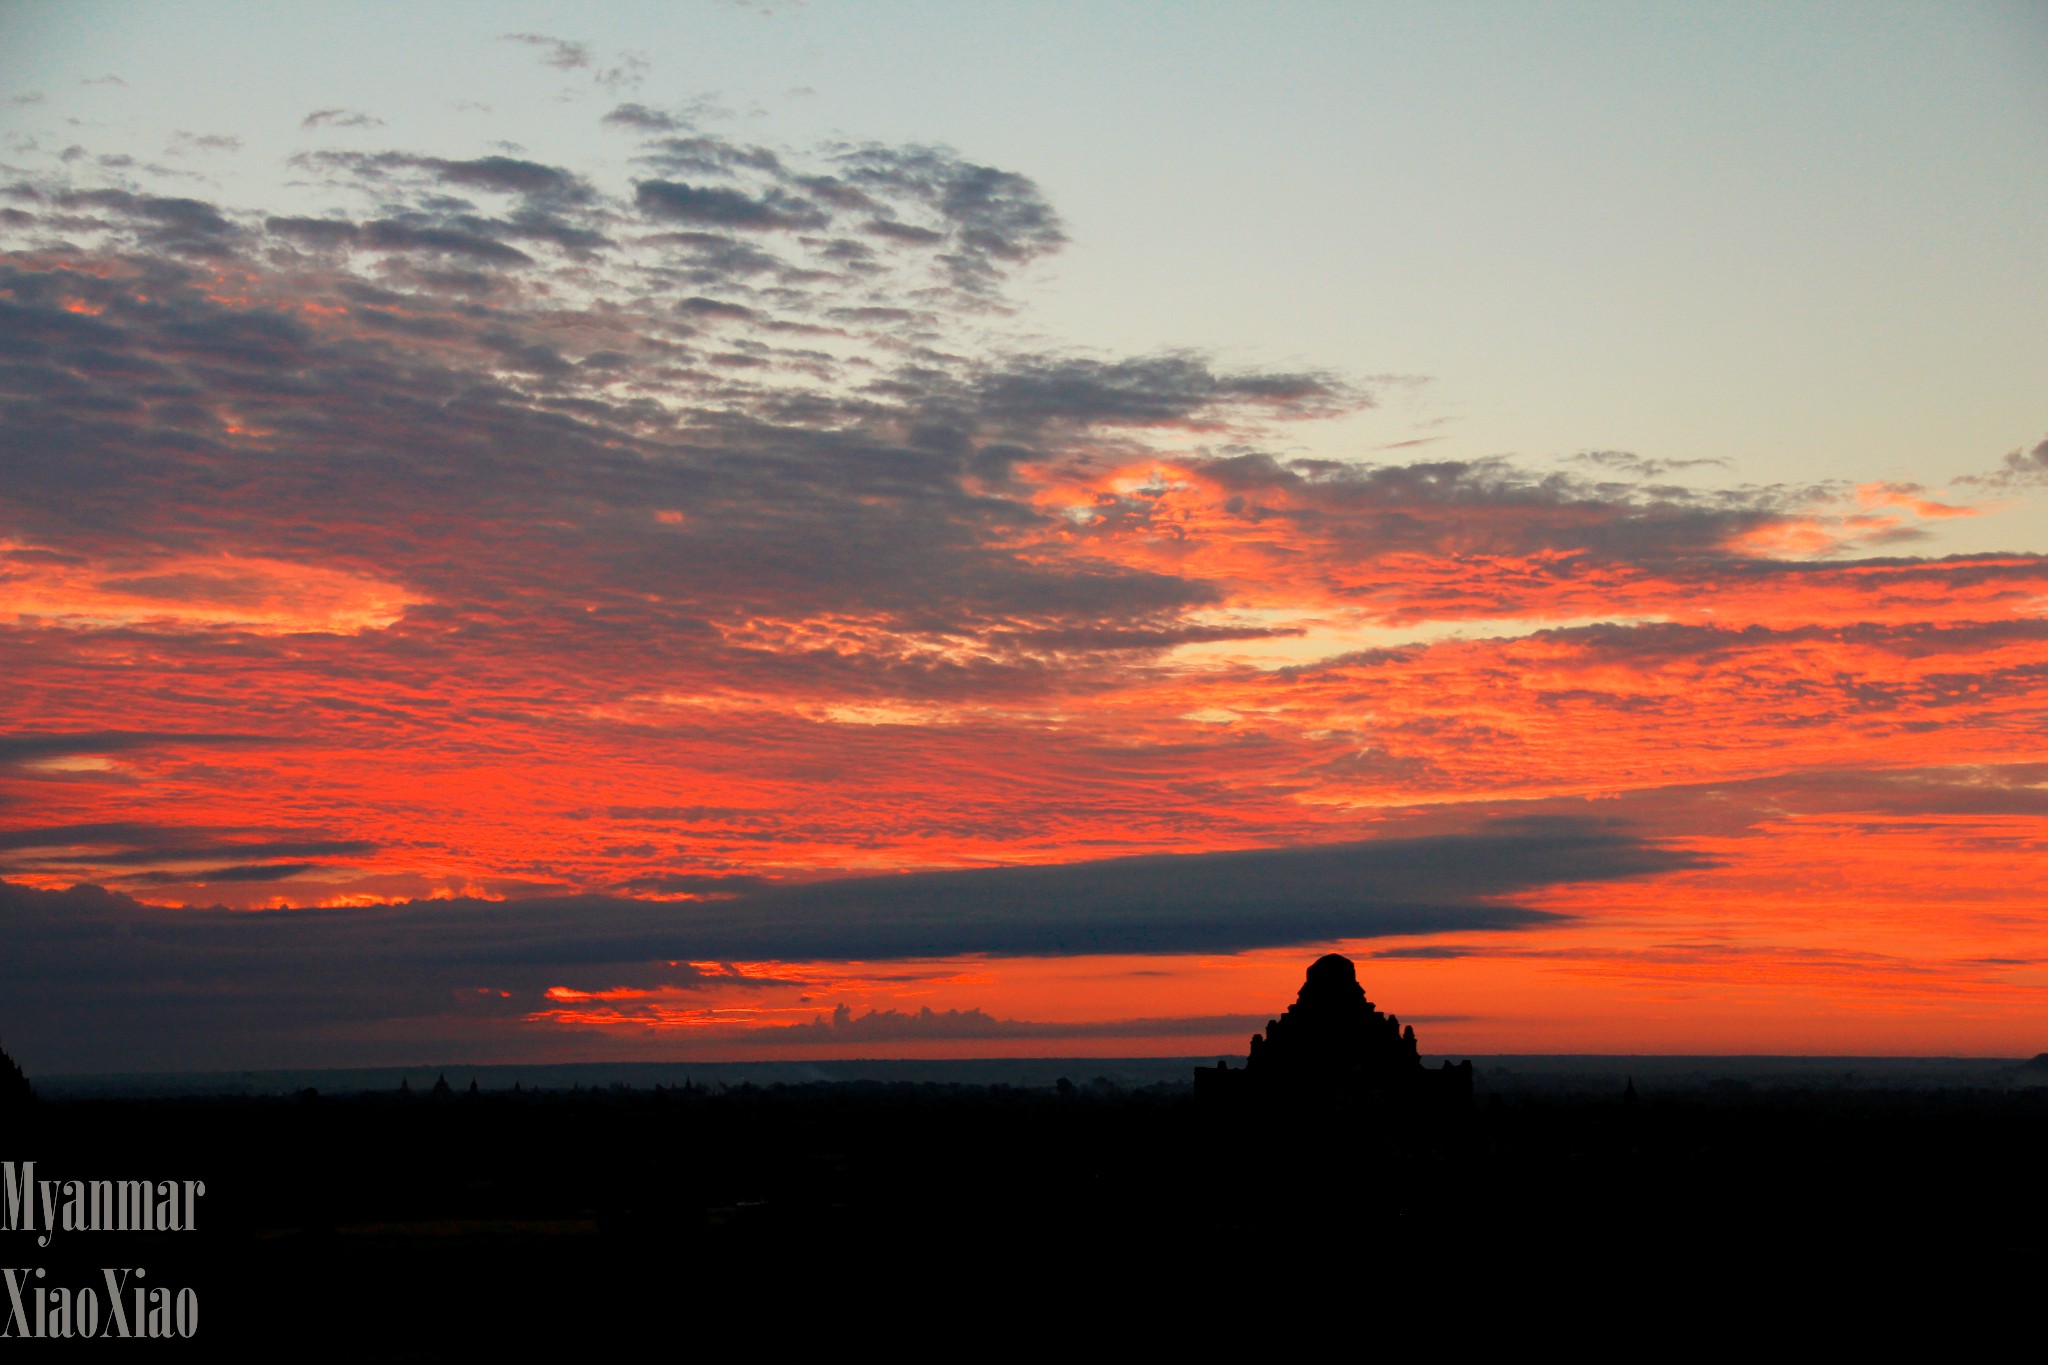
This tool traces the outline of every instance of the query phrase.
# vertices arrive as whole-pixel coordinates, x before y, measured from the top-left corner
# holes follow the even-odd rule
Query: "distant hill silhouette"
[[[2035,1073],[2048,1073],[2048,1052],[2044,1052],[2025,1062],[2021,1063],[2019,1069]]]
[[[1340,1104],[1364,1102],[1469,1101],[1474,1080],[1471,1062],[1446,1063],[1436,1072],[1422,1067],[1414,1027],[1403,1028],[1397,1016],[1380,1012],[1359,985],[1354,962],[1339,954],[1328,954],[1310,966],[1296,1001],[1280,1018],[1269,1021],[1265,1033],[1251,1037],[1246,1068],[1232,1072],[1226,1063],[1195,1070],[1195,1094],[1206,1100],[1285,1100]]]

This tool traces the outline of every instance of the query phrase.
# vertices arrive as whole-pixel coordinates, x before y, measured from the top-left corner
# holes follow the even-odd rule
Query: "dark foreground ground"
[[[1181,1091],[844,1084],[692,1092],[668,1090],[46,1101],[0,1132],[0,1160],[36,1160],[38,1178],[204,1179],[196,1233],[57,1233],[47,1249],[22,1232],[0,1232],[0,1261],[49,1285],[101,1284],[103,1268],[145,1267],[149,1284],[193,1288],[208,1354],[235,1344],[371,1359],[435,1358],[560,1345],[587,1353],[652,1336],[681,1352],[754,1345],[773,1358],[883,1340],[912,1358],[1062,1349],[1078,1337],[1203,1338],[1318,1319],[1379,1338],[1493,1335],[1535,1343],[1645,1330],[1867,1325],[1908,1312],[2036,1319],[2048,1273],[2048,1088],[1903,1090],[1724,1087],[1640,1100],[1534,1093],[1486,1096],[1460,1112],[1212,1111]]]

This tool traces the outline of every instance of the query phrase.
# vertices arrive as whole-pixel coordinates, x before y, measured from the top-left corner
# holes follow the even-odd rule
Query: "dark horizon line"
[[[341,1075],[363,1073],[559,1071],[594,1068],[665,1070],[694,1067],[779,1066],[935,1065],[1142,1064],[1159,1067],[1171,1063],[1205,1064],[1220,1054],[1212,1051],[1181,1054],[1064,1054],[944,1056],[940,1057],[898,1056],[631,1059],[537,1062],[488,1062],[448,1061],[346,1065],[296,1065],[234,1068],[40,1073],[29,1079],[52,1081],[105,1081],[159,1078],[256,1077],[317,1073]],[[1511,1052],[1425,1053],[1426,1060],[1469,1059],[1474,1061],[1613,1062],[1825,1063],[2020,1064],[2048,1054],[1996,1055],[1873,1053]]]

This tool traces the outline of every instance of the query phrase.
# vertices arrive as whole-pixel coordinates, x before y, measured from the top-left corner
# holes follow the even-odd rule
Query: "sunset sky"
[[[1229,1053],[1290,1000],[1308,960],[1335,947],[1431,1051],[2031,1055],[2048,1035],[2048,6],[1149,4],[151,5],[13,2],[0,17],[0,1037],[31,1072],[514,1060]]]

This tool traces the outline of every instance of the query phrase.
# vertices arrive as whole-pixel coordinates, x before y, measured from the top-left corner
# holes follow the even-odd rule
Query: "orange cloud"
[[[203,556],[176,556],[118,564],[82,563],[23,544],[0,542],[0,610],[22,625],[94,629],[132,628],[161,631],[220,629],[272,634],[350,634],[387,628],[425,599],[396,584],[343,570],[226,553]]]

